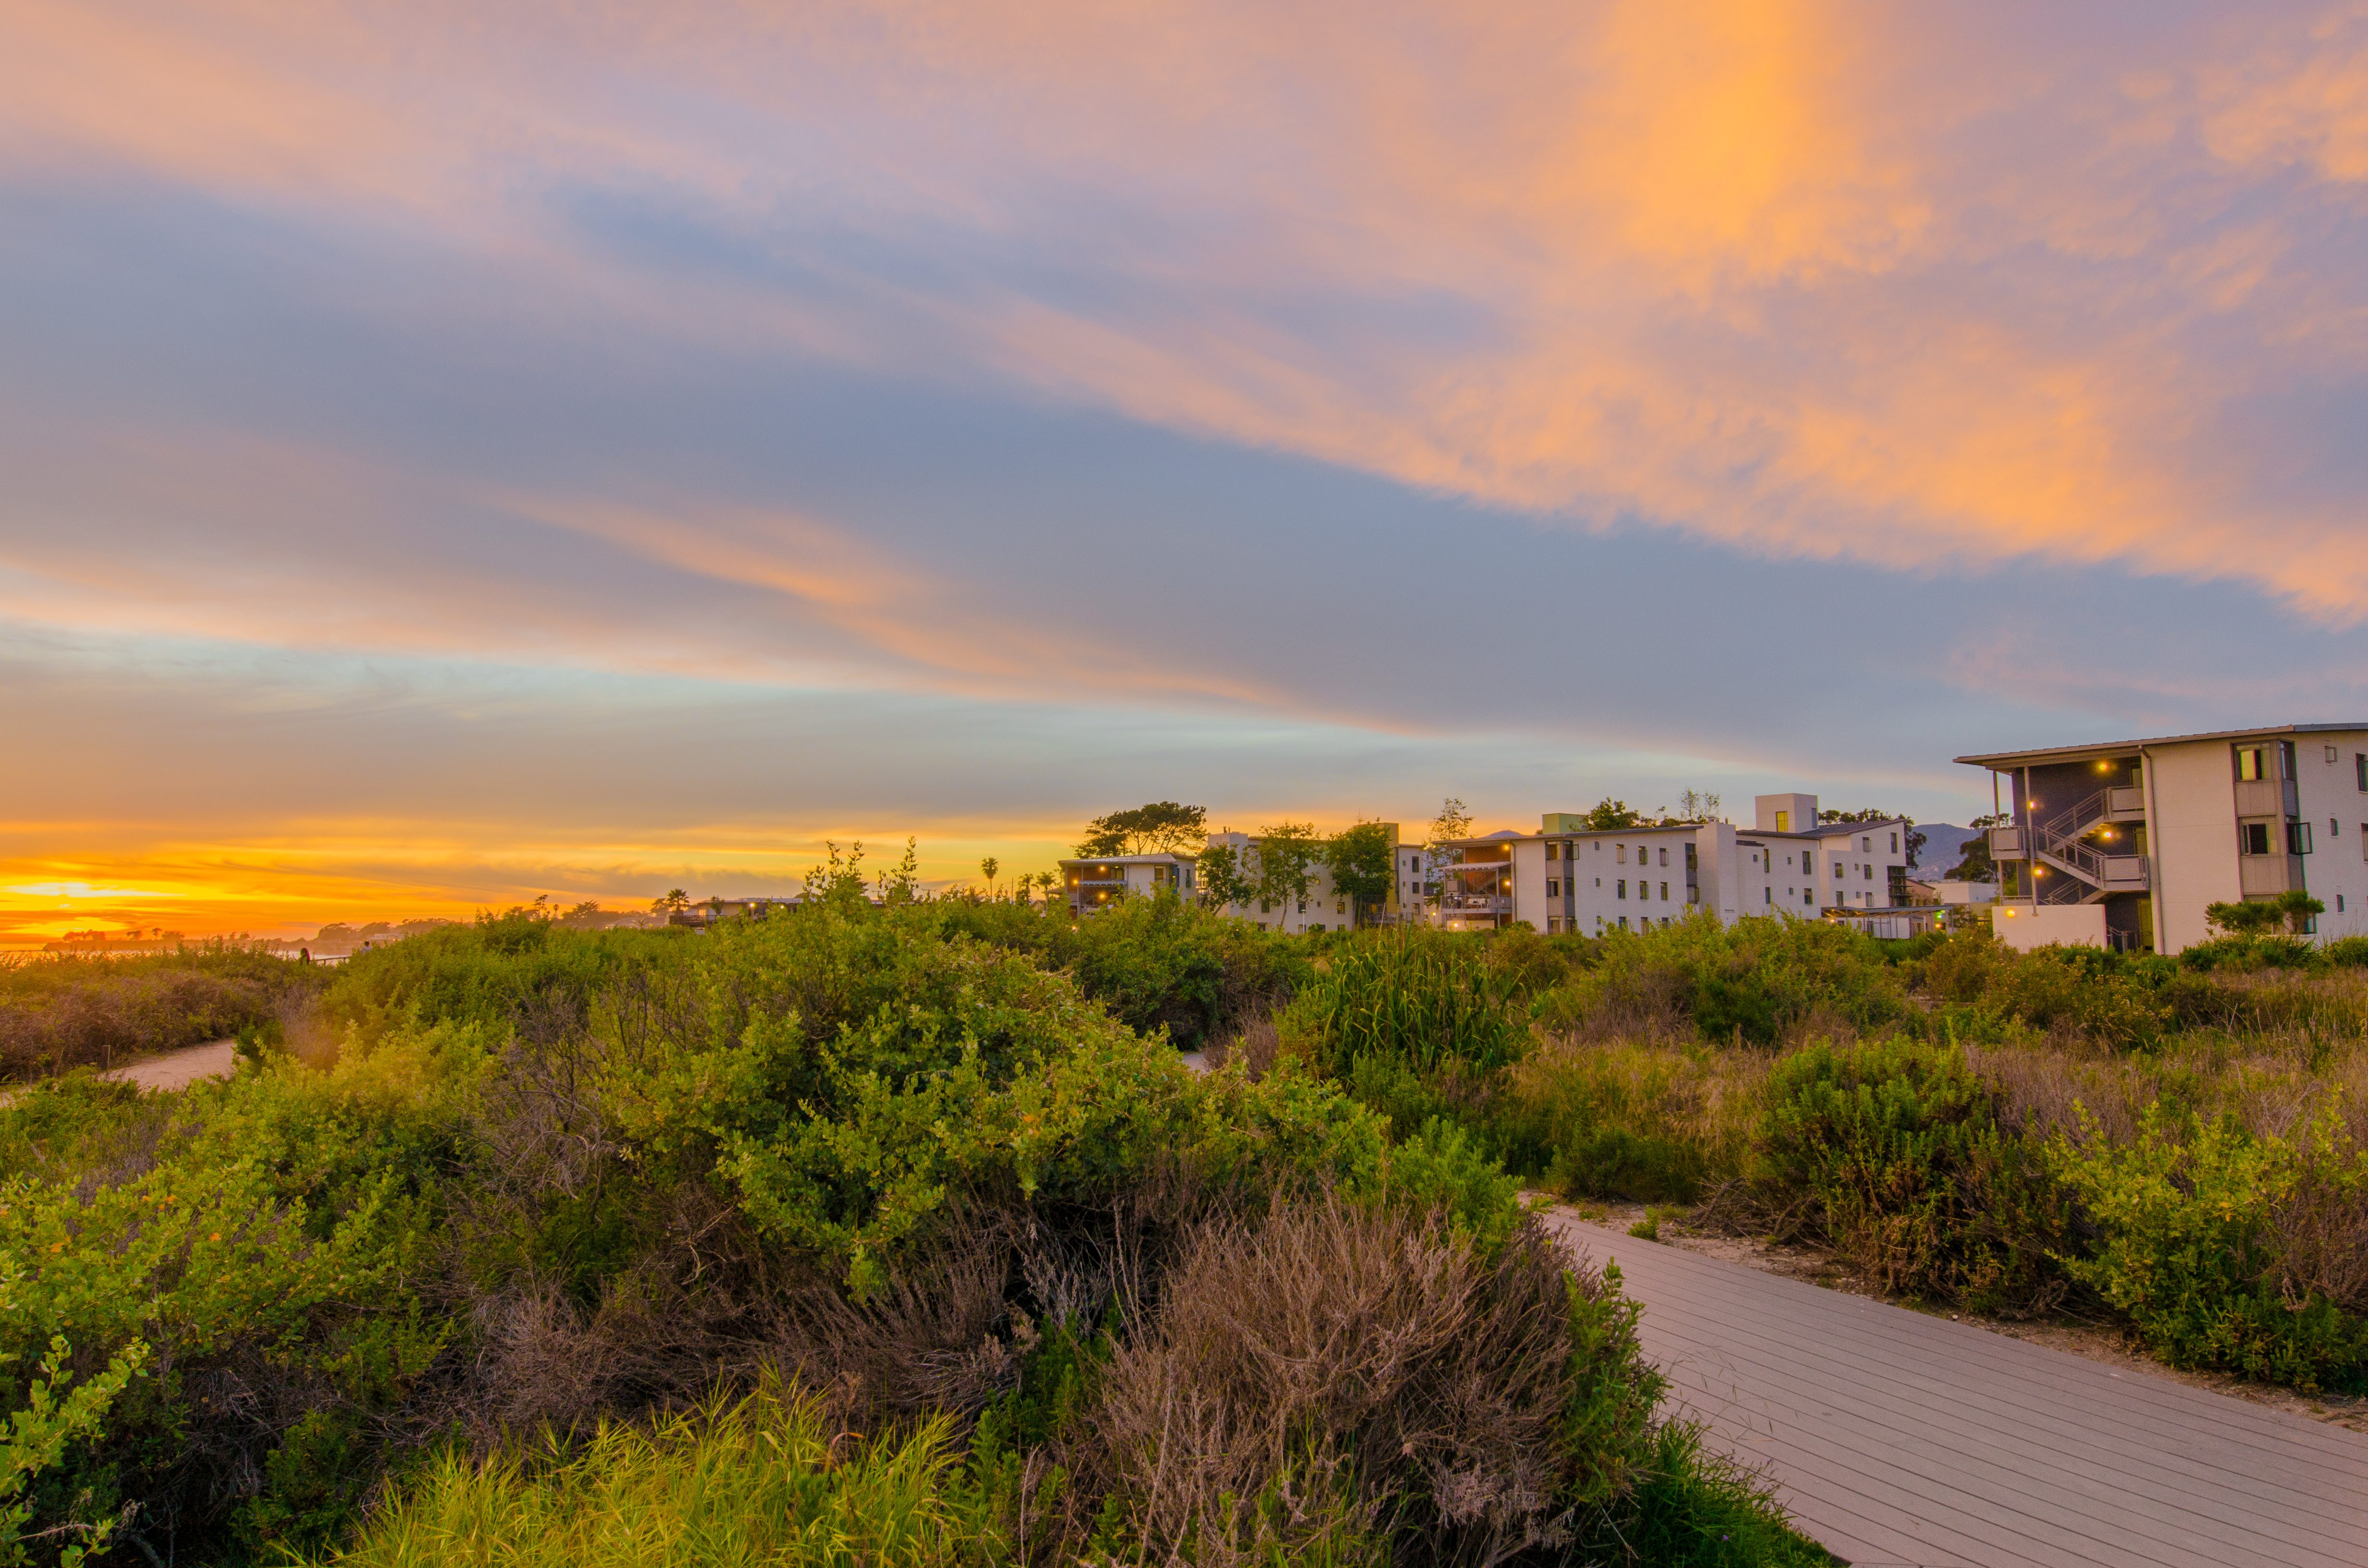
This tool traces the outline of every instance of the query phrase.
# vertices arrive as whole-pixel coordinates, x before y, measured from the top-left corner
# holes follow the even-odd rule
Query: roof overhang
[[[2368,733],[2368,722],[2347,723],[2290,724],[2034,749],[2014,752],[1959,756],[1954,762],[1994,769],[2078,761],[2137,752],[2146,748],[2179,744],[2330,733]]]

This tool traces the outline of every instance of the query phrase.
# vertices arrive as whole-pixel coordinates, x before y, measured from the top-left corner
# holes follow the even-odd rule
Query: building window
[[[1832,863],[1832,874],[1834,878],[1840,879],[1846,874],[1844,862],[1837,857]]]
[[[1557,917],[1549,916],[1548,925],[1548,935],[1558,934],[1561,929],[1561,920]]]
[[[2312,824],[2306,822],[2291,822],[2286,826],[2286,853],[2294,856],[2307,855],[2313,852]]]
[[[1763,888],[1764,899],[1764,904],[1772,906],[1773,899],[1772,886]]]
[[[1775,831],[1782,833],[1790,831],[1790,812],[1786,811],[1778,811],[1775,814]],[[2368,783],[2363,783],[2362,789],[2368,789]],[[2363,773],[2363,778],[2368,778],[2368,773]]]
[[[2240,824],[2240,852],[2248,855],[2267,855],[2271,853],[2270,825],[2265,823],[2248,823]]]
[[[2346,903],[2344,894],[2339,893],[2337,897],[2337,913],[2345,913]]]
[[[1626,846],[1622,843],[1615,846],[1615,858],[1617,863],[1626,864]]]
[[[1560,881],[1555,879],[1547,879],[1546,883],[1546,896],[1550,898],[1559,897],[1560,893]]]
[[[1802,892],[1802,901],[1804,906],[1814,907],[1815,903],[1814,890],[1804,888]]]
[[[1550,841],[1545,847],[1545,858],[1550,861],[1559,859],[1559,846]]]
[[[1668,888],[1669,884],[1666,881],[1661,881],[1659,885],[1659,897],[1662,902],[1667,902],[1668,898]]]
[[[1895,832],[1890,835],[1890,851],[1895,854],[1899,852],[1899,835]]]
[[[1616,886],[1617,890],[1616,896],[1623,901],[1627,896],[1627,884],[1625,879],[1618,880]],[[1623,917],[1622,926],[1625,922]]]
[[[2355,764],[2359,789],[2364,792],[2368,792],[2368,753],[2356,754]]]
[[[1861,848],[1862,853],[1872,853],[1872,835],[1862,835],[1861,839]]]
[[[1863,880],[1872,881],[1873,869],[1871,863],[1864,863],[1861,867]]]
[[[1658,863],[1666,868],[1669,863],[1669,850],[1665,846],[1658,851]]]
[[[2258,781],[2263,778],[2264,751],[2262,747],[2237,747],[2237,776],[2239,781]]]

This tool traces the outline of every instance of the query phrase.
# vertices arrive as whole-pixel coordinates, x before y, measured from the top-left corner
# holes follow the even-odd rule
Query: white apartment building
[[[2290,725],[1957,757],[1990,772],[1998,810],[2010,820],[1989,835],[2003,882],[1993,925],[2001,938],[2021,948],[2061,942],[2171,954],[2211,937],[2203,910],[2212,903],[2272,900],[2290,889],[2303,889],[2327,905],[2315,932],[2322,939],[2368,931],[2368,723]]]
[[[1360,915],[1351,899],[1335,887],[1329,867],[1320,860],[1311,865],[1308,895],[1285,900],[1252,898],[1227,906],[1222,913],[1251,922],[1260,928],[1290,933],[1352,928]],[[1402,918],[1409,894],[1418,897],[1421,885],[1420,856],[1398,843],[1398,824],[1383,823],[1391,846],[1393,892],[1381,907],[1365,911],[1366,917],[1391,923]],[[1258,836],[1225,830],[1207,835],[1209,847],[1232,846],[1244,875],[1255,879],[1258,874]]]
[[[1815,918],[1828,911],[1876,909],[1907,905],[1906,821],[1819,824],[1814,794],[1758,796],[1752,830],[1725,822],[1590,831],[1577,814],[1547,812],[1536,835],[1507,833],[1457,843],[1458,861],[1443,868],[1439,918],[1450,929],[1483,929],[1525,923],[1544,933],[1645,929],[1709,907],[1725,920],[1777,912]]]
[[[1166,853],[1064,859],[1058,862],[1066,896],[1074,915],[1087,914],[1122,895],[1151,896],[1171,889],[1183,898],[1196,897],[1195,857]]]

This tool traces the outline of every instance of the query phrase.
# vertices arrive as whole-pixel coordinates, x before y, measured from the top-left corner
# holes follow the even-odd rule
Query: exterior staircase
[[[2060,879],[2038,892],[2037,902],[2050,903],[2087,903],[2100,902],[2110,893],[2127,891],[2143,892],[2150,886],[2149,866],[2145,856],[2111,856],[2084,841],[2088,835],[2115,816],[2112,809],[2117,790],[2110,787],[2096,791],[2044,824],[2032,824],[2026,846],[2021,828],[1993,829],[1993,856],[1998,858],[2029,858],[2060,874]]]

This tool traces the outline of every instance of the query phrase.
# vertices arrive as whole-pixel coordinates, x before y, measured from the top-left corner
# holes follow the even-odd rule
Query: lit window
[[[2237,777],[2240,781],[2259,781],[2263,776],[2263,750],[2259,747],[2238,747],[2236,754],[2237,758]]]

